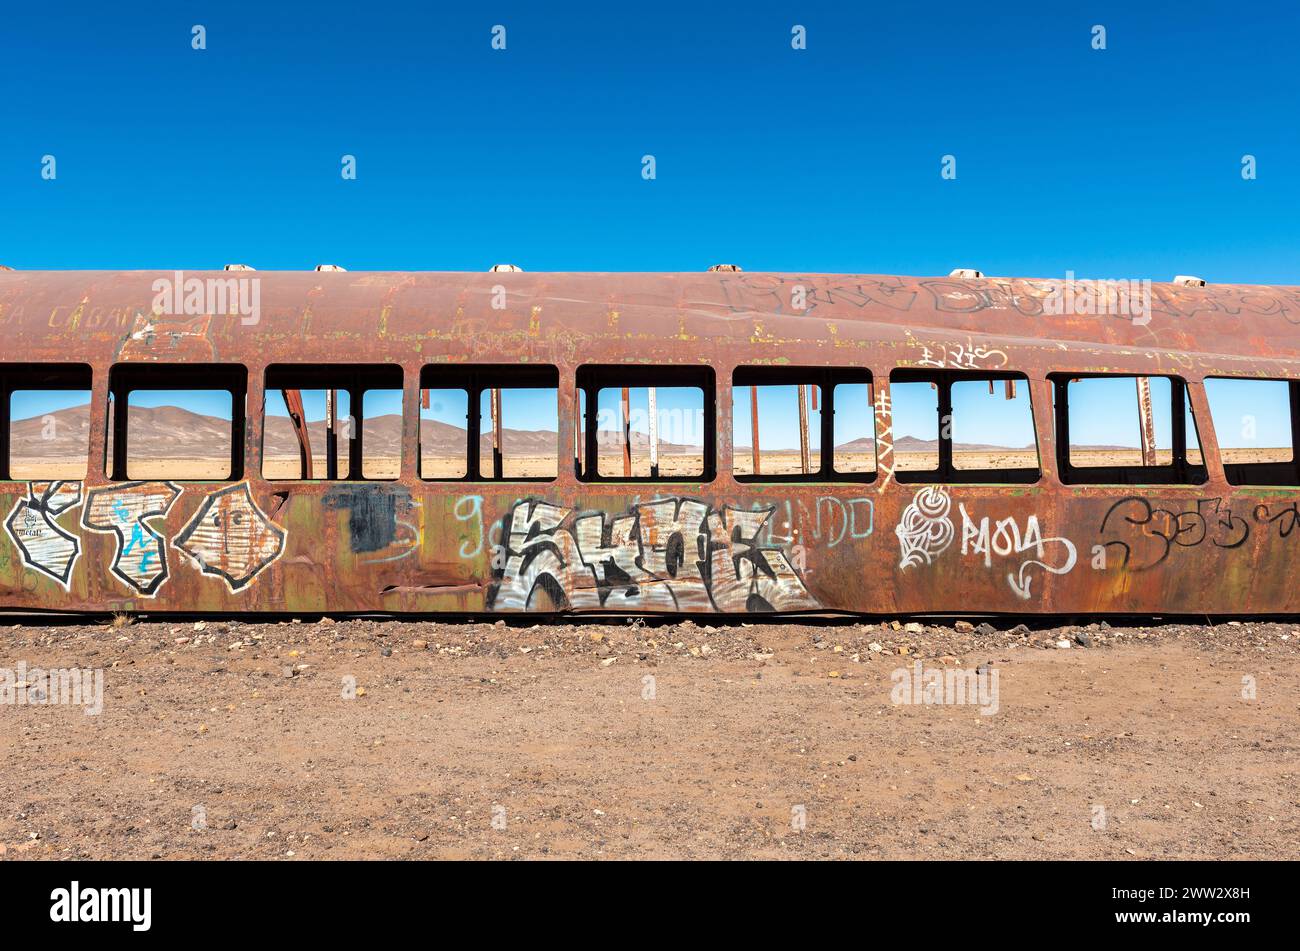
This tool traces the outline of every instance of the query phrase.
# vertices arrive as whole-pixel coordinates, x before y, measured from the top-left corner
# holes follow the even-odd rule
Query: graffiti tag
[[[812,610],[821,605],[808,591],[783,549],[765,545],[759,539],[776,506],[753,512],[725,506],[719,510],[692,499],[672,498],[634,505],[627,512],[611,517],[604,512],[575,515],[571,509],[540,500],[516,502],[504,520],[502,547],[488,600],[490,608],[501,611],[538,610],[547,605],[575,610],[635,610],[757,612]]]

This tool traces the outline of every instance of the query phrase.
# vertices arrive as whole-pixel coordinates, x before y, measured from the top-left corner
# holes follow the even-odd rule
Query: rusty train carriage
[[[1298,488],[1228,484],[1202,383],[1207,375],[1300,380],[1300,287],[1154,285],[1149,324],[1118,316],[1057,316],[1046,314],[1047,283],[1032,280],[730,273],[648,274],[260,273],[260,317],[254,322],[225,314],[153,315],[154,281],[173,274],[145,272],[0,272],[0,364],[88,364],[92,367],[89,473],[84,482],[0,482],[0,606],[16,609],[237,612],[687,612],[1294,613],[1300,610]],[[267,481],[261,467],[264,373],[270,364],[396,364],[404,382],[401,476],[395,481]],[[867,369],[874,384],[878,468],[874,481],[739,481],[733,476],[732,379],[738,365]],[[546,366],[558,369],[559,472],[554,481],[423,481],[416,470],[422,368],[473,364]],[[712,368],[715,460],[710,479],[675,482],[582,482],[565,461],[575,458],[575,373],[590,364]],[[889,379],[896,369],[1023,373],[1030,389],[1041,468],[1036,481],[1017,484],[899,481],[892,468]],[[110,367],[237,363],[247,369],[246,429],[236,443],[243,471],[235,481],[125,481],[106,478]],[[1200,485],[1064,484],[1058,469],[1051,374],[1171,375],[1185,379],[1205,461]]]

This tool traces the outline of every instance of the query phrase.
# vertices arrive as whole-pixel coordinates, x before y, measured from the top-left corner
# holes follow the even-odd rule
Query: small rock
[[[924,629],[922,624],[915,622],[909,622],[904,627],[904,631],[907,633],[918,634],[923,633]]]
[[[428,646],[428,641],[421,639],[412,640],[412,648],[418,650],[426,650]]]
[[[880,643],[876,642],[871,642],[868,646],[870,651],[873,653],[880,653],[883,651],[883,647]]]
[[[1090,634],[1085,631],[1081,631],[1075,635],[1075,640],[1081,647],[1090,648],[1094,645]]]
[[[954,630],[958,633],[970,633],[974,631],[974,626],[971,622],[963,620],[959,620],[954,623]]]
[[[1071,641],[1063,638],[1057,641],[1055,645],[1058,649],[1068,649],[1072,647]]]
[[[995,628],[990,624],[986,622],[982,622],[981,624],[974,628],[974,633],[978,636],[990,636],[997,633]]]

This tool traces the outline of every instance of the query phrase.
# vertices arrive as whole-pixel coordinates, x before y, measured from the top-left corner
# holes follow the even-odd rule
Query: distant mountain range
[[[200,458],[226,455],[229,450],[229,421],[174,407],[134,407],[130,409],[130,451],[141,458]],[[84,405],[11,422],[11,455],[18,458],[65,457],[84,455],[89,438],[88,414]],[[394,413],[364,420],[363,439],[368,455],[382,457],[400,456],[401,418]],[[464,452],[466,429],[439,421],[420,419],[422,452],[432,456],[456,456]],[[557,433],[552,430],[520,430],[507,428],[502,431],[504,453],[517,456],[545,456],[557,451]],[[281,416],[267,416],[264,435],[264,454],[269,457],[298,456],[298,442],[289,418]],[[937,452],[938,442],[905,435],[894,441],[895,453]],[[600,455],[622,453],[622,434],[615,430],[599,430],[596,438]],[[658,451],[664,456],[700,454],[701,446],[659,442]],[[312,421],[307,427],[313,452],[324,453],[325,423]],[[876,443],[868,436],[836,446],[838,452],[872,452]],[[1034,444],[1019,447],[958,443],[953,447],[960,451],[1006,451],[1010,449],[1034,450]],[[649,435],[635,431],[631,433],[633,455],[648,454]],[[1079,450],[1120,451],[1135,448],[1111,445],[1075,446]],[[481,451],[491,451],[491,432],[480,434]],[[735,453],[752,451],[749,446],[736,446]],[[763,451],[797,452],[798,448]]]

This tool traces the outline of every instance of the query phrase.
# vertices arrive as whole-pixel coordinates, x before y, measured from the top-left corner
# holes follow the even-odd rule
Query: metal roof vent
[[[1173,278],[1173,284],[1189,287],[1202,287],[1206,286],[1206,281],[1198,277],[1186,275],[1178,275]]]
[[[520,267],[512,264],[494,264],[489,271],[490,273],[503,272],[521,272],[524,270]]]
[[[741,266],[733,264],[715,264],[708,268],[708,272],[742,272],[743,268]]]
[[[985,275],[977,269],[963,268],[957,268],[950,271],[949,278],[966,279],[982,279]]]
[[[341,266],[332,264],[320,264],[315,266],[314,270],[317,272],[344,272],[347,270]]]
[[[254,271],[256,268],[243,264],[228,264],[224,266],[224,271]]]

